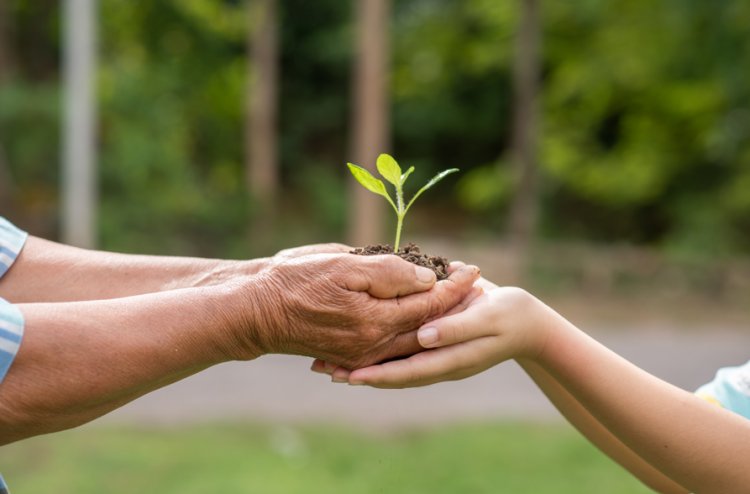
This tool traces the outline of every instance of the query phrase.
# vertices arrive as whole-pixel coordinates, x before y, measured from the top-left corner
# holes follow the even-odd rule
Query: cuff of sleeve
[[[28,236],[27,233],[19,229],[0,216],[0,278],[8,271],[23,247]]]
[[[24,320],[21,311],[15,306],[0,298],[0,383],[4,379],[19,349],[23,335],[24,327]]]

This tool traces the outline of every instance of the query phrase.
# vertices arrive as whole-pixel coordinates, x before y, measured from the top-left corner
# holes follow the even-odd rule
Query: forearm
[[[44,302],[59,302],[116,298],[181,288],[216,285],[236,276],[251,275],[262,269],[267,264],[265,259],[242,261],[179,257],[134,255],[85,250],[33,237],[29,237],[15,264],[0,282],[0,297],[15,303]]]
[[[574,427],[603,452],[630,472],[648,486],[658,492],[680,494],[688,491],[645,461],[624,444],[584,408],[574,397],[540,366],[529,360],[519,360],[518,363],[558,410]]]
[[[546,324],[550,337],[536,362],[601,424],[629,449],[679,484],[696,493],[713,492],[731,493],[745,492],[750,481],[750,471],[745,467],[750,454],[750,421],[730,412],[710,404],[688,392],[671,385],[642,370],[597,342],[550,310],[540,324]]]
[[[225,286],[171,291],[162,293],[102,301],[19,305],[26,321],[24,339],[14,363],[0,387],[0,445],[38,434],[60,430],[82,424],[146,393],[227,359],[233,340],[229,330],[232,308],[245,305],[247,312],[258,308],[246,305],[247,299],[243,298],[241,303],[227,303],[235,297],[232,289]]]

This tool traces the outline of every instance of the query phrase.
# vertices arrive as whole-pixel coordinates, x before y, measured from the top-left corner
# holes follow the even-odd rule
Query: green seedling
[[[398,252],[404,217],[412,205],[419,196],[446,176],[459,170],[455,168],[442,171],[435,176],[414,195],[409,202],[405,204],[403,192],[403,186],[406,180],[414,170],[413,165],[403,174],[401,168],[393,157],[387,154],[381,154],[378,158],[376,163],[378,171],[383,177],[395,187],[396,201],[394,202],[387,191],[384,183],[362,167],[351,163],[347,163],[350,171],[357,181],[368,190],[384,197],[393,208],[397,217],[396,233],[394,245],[394,252]]]

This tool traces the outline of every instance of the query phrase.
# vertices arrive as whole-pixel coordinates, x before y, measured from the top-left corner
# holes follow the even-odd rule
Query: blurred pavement
[[[343,424],[377,430],[494,419],[561,420],[557,413],[515,363],[508,362],[467,380],[408,390],[379,390],[330,383],[326,376],[309,372],[310,359],[291,356],[268,356],[252,362],[223,364],[143,397],[91,424],[138,424],[167,425],[209,421],[240,420],[281,422],[291,424],[311,422]],[[750,359],[750,327],[728,327],[699,330],[671,327],[662,322],[657,326],[630,328],[584,328],[594,337],[644,369],[678,386],[691,390],[711,379],[718,367],[741,364]]]

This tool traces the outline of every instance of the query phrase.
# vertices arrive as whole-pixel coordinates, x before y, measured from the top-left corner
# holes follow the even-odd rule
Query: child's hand
[[[474,297],[457,310],[424,325],[418,332],[420,344],[429,350],[416,354],[406,359],[393,361],[352,371],[341,368],[333,370],[334,381],[368,385],[383,388],[396,388],[420,386],[442,381],[466,378],[508,359],[522,357],[534,357],[541,349],[545,338],[542,324],[537,323],[545,306],[535,298],[520,288],[500,287],[482,279],[475,284],[485,292],[476,291]]]

